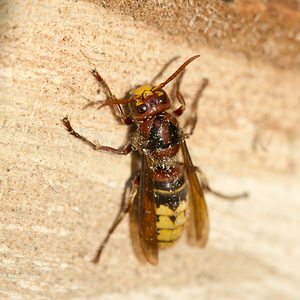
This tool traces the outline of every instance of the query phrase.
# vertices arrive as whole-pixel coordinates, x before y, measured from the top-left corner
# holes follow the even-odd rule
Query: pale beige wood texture
[[[152,11],[154,23],[151,27],[151,11],[145,15],[145,22],[132,8],[136,1],[127,1],[130,10],[126,12],[123,1],[119,9],[113,1],[14,1],[0,1],[1,14],[0,93],[0,242],[0,294],[2,299],[147,299],[299,299],[299,278],[300,262],[299,229],[300,190],[299,181],[300,144],[299,139],[300,115],[299,62],[296,33],[290,37],[290,43],[263,28],[274,28],[276,17],[262,19],[266,27],[259,23],[260,36],[268,37],[269,52],[258,52],[261,39],[248,45],[231,48],[229,36],[225,34],[218,37],[225,42],[217,44],[209,28],[215,29],[216,21],[204,32],[207,22],[197,1],[181,2],[199,11],[189,31],[179,31],[180,17],[184,25],[191,16],[176,14],[176,10],[171,4],[164,17],[174,20],[176,34],[172,34],[172,22],[167,29],[163,18],[160,28],[156,13]],[[60,120],[67,114],[76,129],[91,139],[117,148],[127,142],[127,127],[119,124],[108,107],[98,111],[93,108],[82,110],[87,101],[83,98],[104,99],[103,93],[97,94],[98,86],[88,70],[95,67],[106,80],[117,97],[123,97],[127,91],[136,85],[149,82],[172,57],[181,56],[164,73],[168,77],[186,58],[199,53],[200,58],[187,68],[182,85],[182,91],[189,105],[203,77],[209,78],[210,84],[204,94],[198,109],[199,121],[194,134],[188,141],[193,161],[204,170],[212,186],[226,193],[249,191],[251,198],[232,203],[207,195],[211,228],[209,243],[205,250],[189,247],[184,237],[172,248],[160,253],[159,267],[143,266],[137,261],[131,248],[127,218],[120,226],[109,243],[98,266],[90,262],[118,210],[126,181],[130,175],[131,158],[96,152],[67,134]],[[237,14],[243,2],[250,6],[249,1],[237,1],[235,5],[222,1],[210,1],[218,4],[210,13],[211,18],[228,20],[228,10]],[[158,9],[167,7],[173,1],[147,1]],[[289,32],[296,22],[299,11],[291,6],[290,10],[296,21],[279,32]],[[254,39],[256,31],[250,26],[246,34]],[[231,37],[239,41],[238,27]],[[279,44],[284,53],[275,52]],[[277,57],[281,58],[279,66],[275,63]],[[248,27],[252,24],[245,18]]]

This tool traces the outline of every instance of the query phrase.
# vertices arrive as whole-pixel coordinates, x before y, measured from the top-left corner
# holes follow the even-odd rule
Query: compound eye
[[[137,109],[139,113],[145,113],[147,110],[147,106],[144,104],[140,104],[142,105],[137,106]]]
[[[161,93],[163,94],[159,95],[159,99],[158,100],[159,104],[166,104],[167,102],[167,97],[166,93]]]

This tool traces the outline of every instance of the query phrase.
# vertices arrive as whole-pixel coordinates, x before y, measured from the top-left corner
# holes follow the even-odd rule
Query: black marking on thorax
[[[178,145],[181,141],[179,128],[175,125],[167,118],[161,115],[157,117],[156,117],[152,124],[148,140],[148,146],[151,151],[154,151],[158,149],[162,149],[169,148],[173,146]]]

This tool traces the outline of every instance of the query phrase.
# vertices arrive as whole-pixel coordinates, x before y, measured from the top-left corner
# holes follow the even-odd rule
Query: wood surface
[[[299,1],[237,1],[230,3],[223,1],[142,1],[48,1],[9,0],[0,2],[0,129],[0,299],[287,299],[300,299],[300,246],[299,241],[300,181],[300,140]],[[136,258],[131,247],[128,217],[124,220],[108,244],[98,265],[91,264],[91,260],[119,209],[126,182],[131,174],[131,157],[96,152],[67,133],[60,120],[67,115],[75,129],[90,139],[118,148],[127,142],[128,128],[116,120],[110,108],[84,108],[88,99],[101,100],[105,97],[89,71],[94,67],[104,77],[114,94],[121,99],[135,85],[147,83],[174,57],[179,56],[165,71],[162,80],[169,76],[183,61],[196,54],[202,55],[187,68],[181,87],[188,108],[204,77],[208,78],[210,83],[204,93],[198,108],[199,121],[192,137],[187,141],[194,164],[200,166],[214,188],[227,193],[249,192],[249,199],[230,202],[206,194],[211,229],[208,245],[204,250],[190,247],[184,237],[173,247],[160,253],[159,267],[143,265]],[[188,109],[183,119],[190,114]]]

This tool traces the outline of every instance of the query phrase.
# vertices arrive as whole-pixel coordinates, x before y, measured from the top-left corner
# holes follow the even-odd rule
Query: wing
[[[133,183],[132,189],[131,191],[130,198],[132,199],[132,203],[131,208],[129,213],[130,225],[130,230],[131,242],[133,250],[136,256],[141,263],[146,263],[146,260],[141,248],[141,245],[139,235],[139,231],[138,210],[138,184]]]
[[[151,171],[149,167],[147,159],[145,153],[142,156],[142,171],[140,175],[140,183],[137,196],[138,202],[138,213],[139,235],[142,251],[146,259],[150,264],[154,265],[158,265],[158,248],[156,222],[156,218],[155,203],[153,195],[153,184]]]
[[[185,170],[187,178],[189,184],[190,218],[190,222],[188,230],[188,237],[190,242],[194,243],[200,247],[205,247],[208,239],[209,226],[208,215],[206,204],[204,198],[203,192],[196,175],[194,167],[192,163],[191,158],[188,151],[187,146],[184,140],[181,145],[184,162]]]

